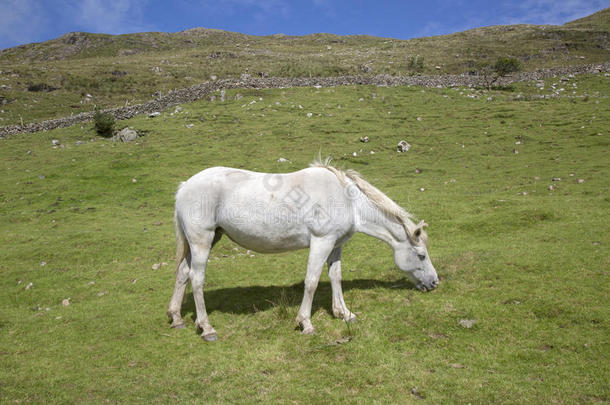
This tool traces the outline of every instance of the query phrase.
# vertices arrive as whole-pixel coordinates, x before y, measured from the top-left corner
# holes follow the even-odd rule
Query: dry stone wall
[[[473,75],[400,76],[383,75],[371,76],[351,76],[329,77],[299,78],[261,78],[244,75],[240,78],[226,79],[203,83],[188,88],[171,91],[149,102],[141,104],[104,110],[114,116],[118,120],[124,120],[140,114],[149,114],[156,111],[161,111],[176,105],[201,99],[221,89],[250,88],[262,89],[269,88],[313,87],[314,86],[329,87],[353,85],[402,86],[408,85],[430,87],[483,86],[485,82],[484,77]],[[577,75],[582,74],[606,72],[610,70],[610,63],[547,69],[530,72],[523,72],[502,78],[497,84],[504,85],[517,82],[541,80],[550,77],[572,74]],[[27,124],[0,127],[0,136],[4,136],[49,130],[66,127],[85,122],[92,121],[94,112],[86,112],[68,117]]]

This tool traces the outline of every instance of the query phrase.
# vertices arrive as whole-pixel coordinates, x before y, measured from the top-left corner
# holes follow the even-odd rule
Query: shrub
[[[486,64],[480,65],[480,70],[487,88],[489,89],[502,77],[521,70],[521,62],[515,58],[509,57],[499,57],[493,65]]]
[[[93,118],[94,120],[94,128],[97,133],[102,136],[107,137],[111,137],[114,132],[115,118],[110,114],[106,113],[96,110]]]
[[[423,72],[424,68],[424,57],[422,56],[417,55],[409,57],[408,56],[407,69],[412,72],[419,73]]]
[[[521,69],[521,65],[520,61],[515,58],[507,57],[499,57],[495,63],[492,67],[493,71],[500,77],[519,71]]]

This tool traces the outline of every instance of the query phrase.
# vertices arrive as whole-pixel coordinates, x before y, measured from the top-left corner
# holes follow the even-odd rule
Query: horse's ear
[[[415,240],[419,240],[422,234],[423,229],[426,225],[427,226],[429,225],[422,220],[416,227],[415,231],[413,233]]]

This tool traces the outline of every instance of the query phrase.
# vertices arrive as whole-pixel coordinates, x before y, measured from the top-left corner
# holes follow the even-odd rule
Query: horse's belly
[[[224,224],[222,227],[223,233],[236,243],[245,248],[251,250],[261,253],[272,253],[308,248],[311,236],[305,227],[300,227],[288,229],[284,227],[275,227],[268,224],[264,224],[257,227],[248,226],[236,227],[232,224]]]

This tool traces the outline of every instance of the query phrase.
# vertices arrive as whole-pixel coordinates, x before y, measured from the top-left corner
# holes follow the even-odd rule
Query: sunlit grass
[[[171,402],[368,402],[403,403],[423,399],[433,403],[587,403],[608,401],[608,199],[608,81],[600,75],[574,80],[591,94],[589,99],[514,100],[515,92],[533,96],[539,90],[527,84],[512,91],[474,94],[472,90],[355,87],[228,91],[226,103],[202,101],[167,111],[157,118],[138,117],[118,124],[149,132],[136,143],[115,143],[95,136],[90,125],[13,137],[0,144],[0,395],[4,402]],[[208,166],[223,165],[278,173],[303,168],[319,151],[334,157],[336,165],[354,169],[430,226],[430,253],[441,278],[440,288],[426,295],[415,290],[396,270],[389,246],[360,234],[346,245],[342,261],[345,299],[360,321],[350,326],[332,316],[330,284],[324,274],[315,296],[312,319],[318,334],[302,337],[293,320],[301,298],[307,251],[276,255],[249,253],[224,238],[212,252],[206,279],[205,298],[219,341],[205,344],[194,328],[194,303],[188,288],[183,309],[187,329],[171,330],[165,314],[174,283],[173,195],[179,182]],[[395,145],[403,138],[413,145],[409,153],[397,154]],[[459,325],[462,320],[475,321],[470,329]],[[51,140],[58,139],[64,147],[53,147]]]

